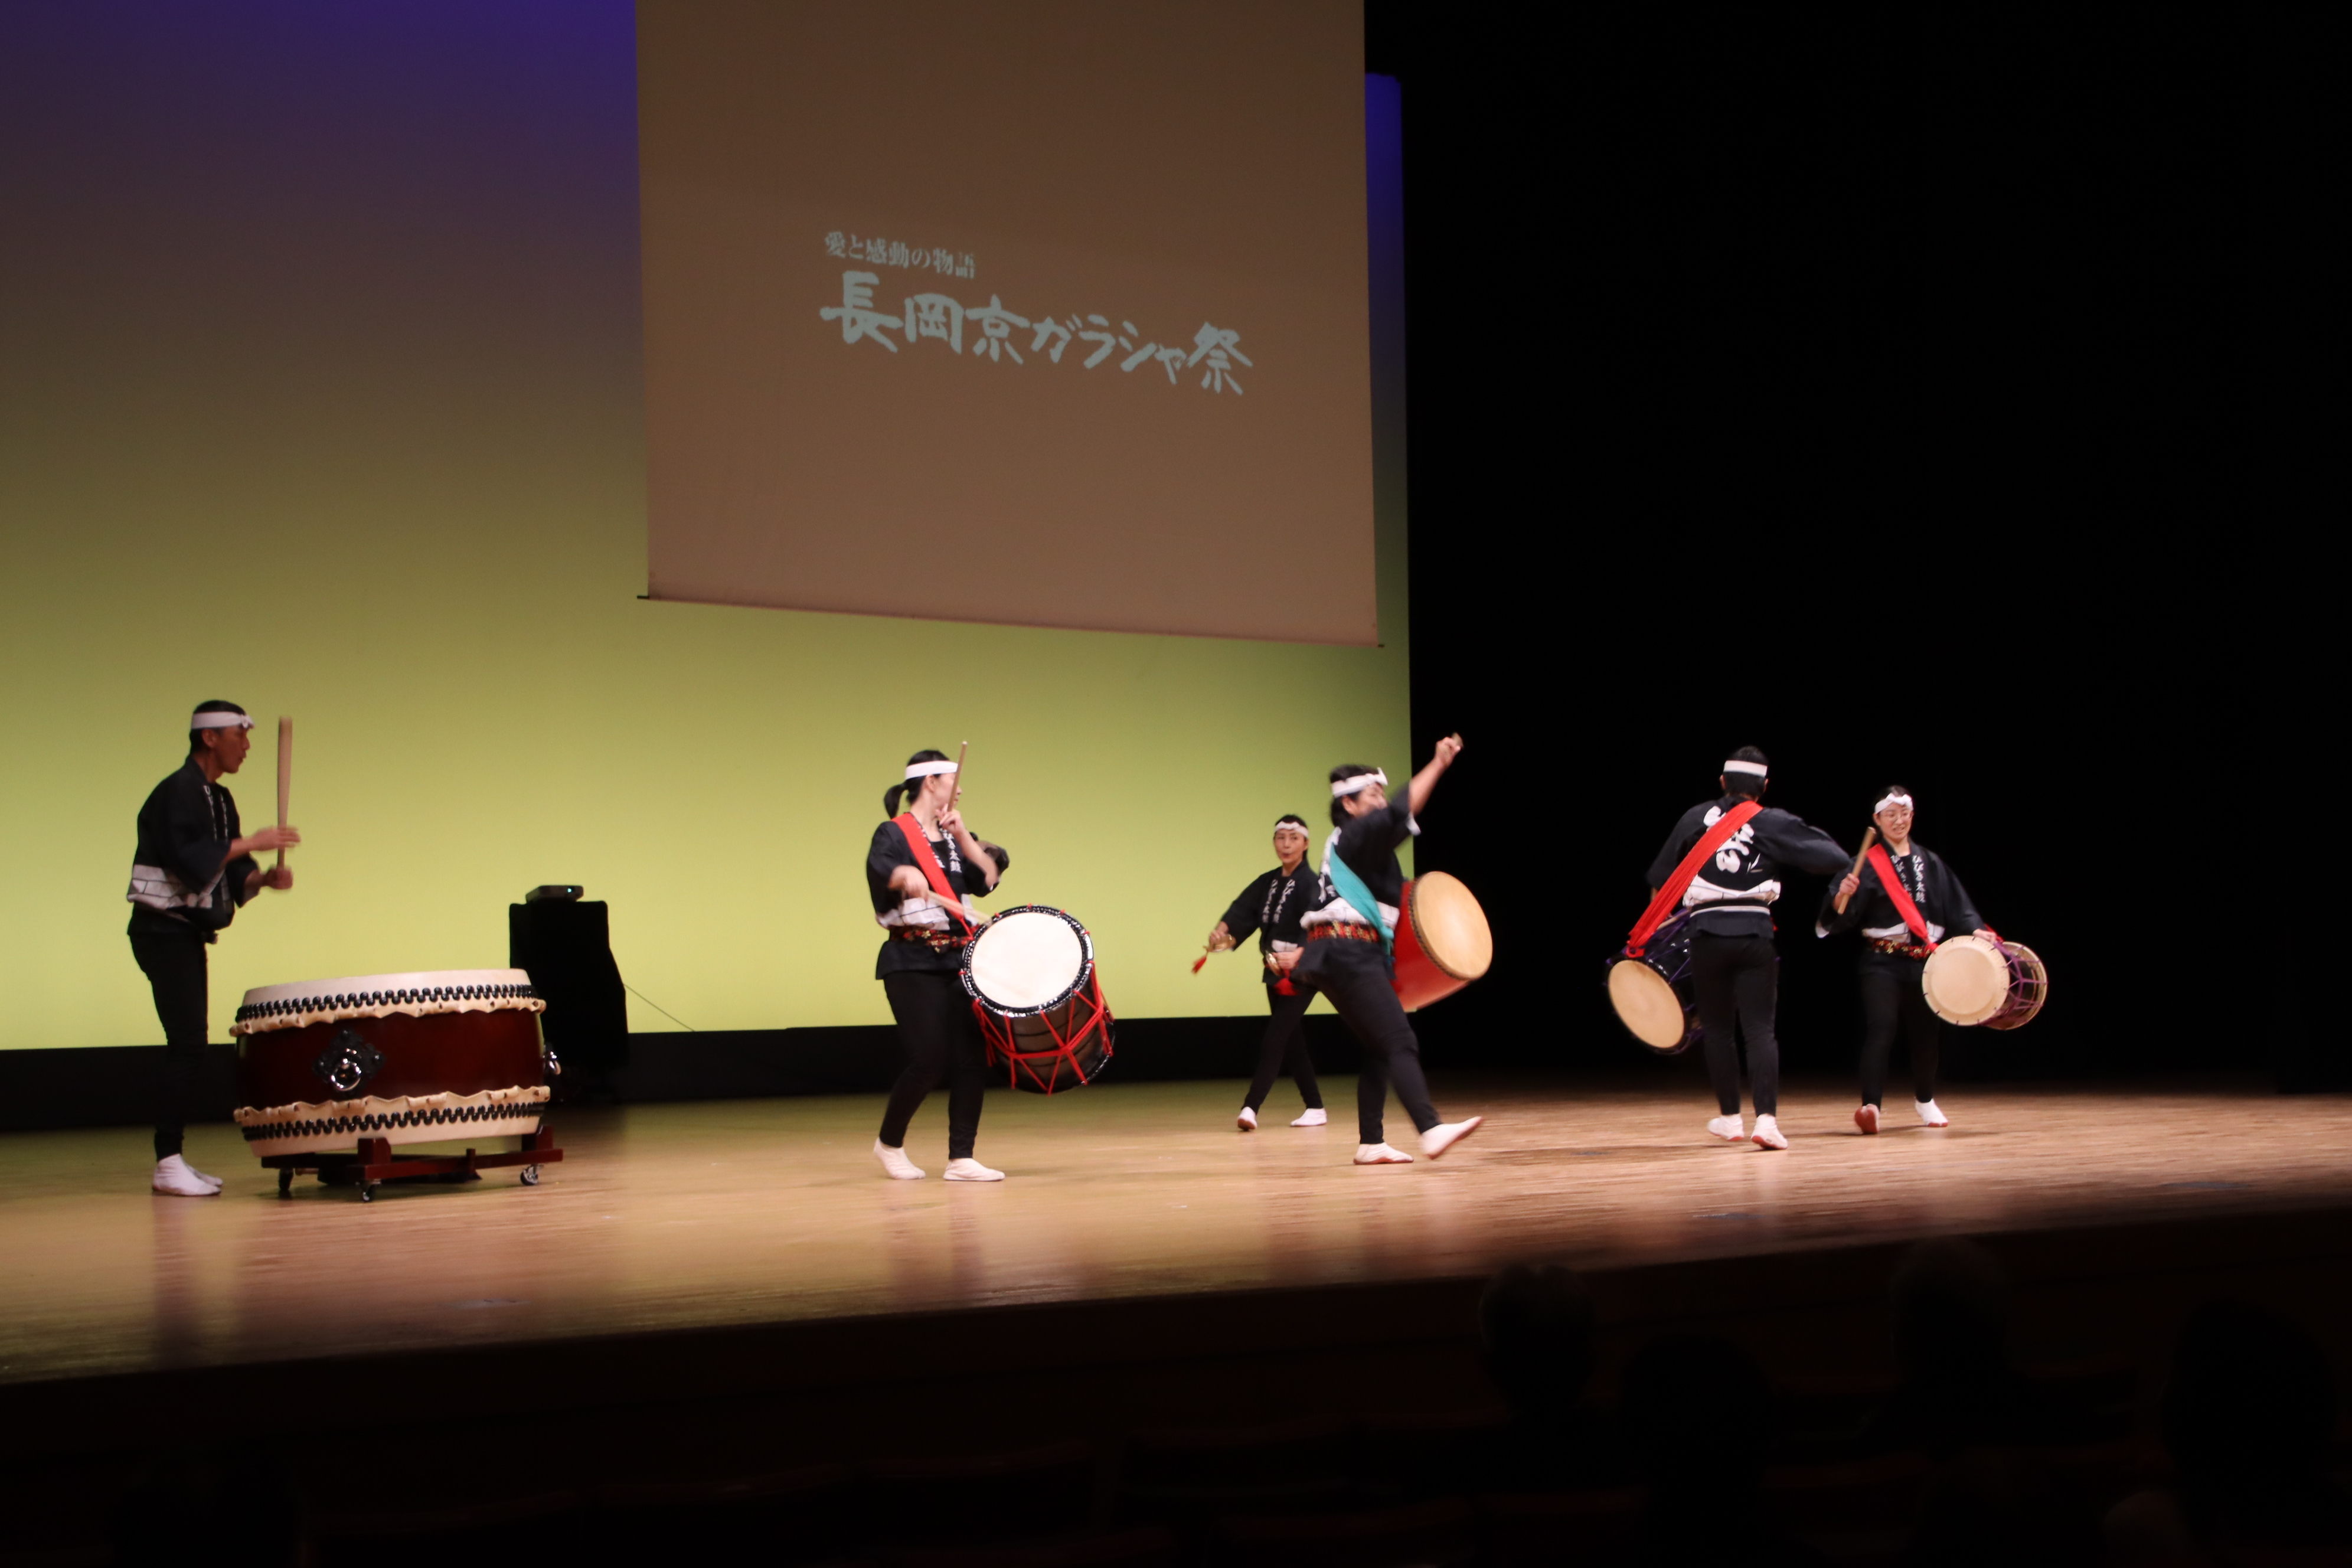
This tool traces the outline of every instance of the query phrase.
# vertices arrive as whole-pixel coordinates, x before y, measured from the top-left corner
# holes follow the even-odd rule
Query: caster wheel
[[[539,1185],[541,1179],[541,1169],[538,1164],[525,1166],[520,1169],[520,1177],[521,1184],[525,1185]]]
[[[294,1172],[289,1168],[281,1168],[278,1173],[278,1190],[281,1197],[289,1195],[293,1179]]]
[[[374,1195],[375,1183],[366,1183],[362,1185],[360,1195],[360,1200],[363,1203],[373,1203]]]

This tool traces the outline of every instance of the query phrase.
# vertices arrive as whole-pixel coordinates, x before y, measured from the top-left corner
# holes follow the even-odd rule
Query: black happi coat
[[[1961,883],[1941,858],[1913,838],[1907,854],[1898,858],[1888,852],[1898,879],[1928,925],[1928,941],[1939,942],[1948,935],[1966,933],[1986,926]],[[1836,913],[1834,884],[1824,897],[1816,921],[1816,934],[1822,937],[1859,927],[1865,936],[1888,938],[1908,943],[1916,942],[1874,868],[1865,862],[1860,874],[1860,886],[1843,915]]]
[[[224,862],[233,841],[242,834],[235,800],[224,784],[209,781],[194,757],[155,786],[138,813],[136,850],[128,898],[134,905],[128,928],[131,933],[202,933],[207,942],[230,923],[247,897],[247,881],[261,868],[249,854]]]
[[[1236,946],[1255,932],[1258,936],[1260,953],[1269,952],[1276,940],[1299,946],[1305,942],[1300,917],[1319,900],[1318,877],[1304,856],[1296,870],[1286,874],[1279,866],[1261,875],[1244,889],[1227,909],[1222,920]],[[1265,969],[1263,977],[1269,985],[1282,978],[1276,971]]]
[[[878,825],[871,841],[866,867],[871,901],[877,919],[896,926],[901,898],[887,886],[892,870],[904,865],[921,868],[913,850],[894,818]],[[928,942],[886,938],[877,961],[876,979],[895,972],[916,971],[955,973],[960,967],[960,943],[936,952]],[[983,898],[990,892],[985,871],[966,865],[952,837],[928,840],[951,889],[961,897]],[[939,911],[953,926],[952,917]]]
[[[1779,893],[1778,878],[1784,868],[1835,878],[1850,868],[1850,857],[1829,836],[1785,811],[1767,806],[1755,815],[1697,870],[1683,907],[1698,910],[1690,923],[1693,931],[1721,936],[1769,936],[1773,931],[1769,905]],[[1747,797],[1727,794],[1716,802],[1695,806],[1684,813],[1649,868],[1648,884],[1659,889],[1709,827]]]

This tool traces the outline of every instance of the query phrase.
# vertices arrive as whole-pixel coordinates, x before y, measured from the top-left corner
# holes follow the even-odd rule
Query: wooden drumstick
[[[277,823],[281,831],[288,826],[290,791],[292,721],[289,716],[281,716],[278,721],[277,767]],[[284,867],[285,850],[282,845],[277,850],[276,867]]]
[[[1876,839],[1876,829],[1874,826],[1866,828],[1861,849],[1855,857],[1851,874],[1859,878],[1870,849]],[[1849,900],[1846,895],[1841,894],[1835,901],[1835,911],[1841,915],[1845,911]]]
[[[968,752],[969,742],[961,742],[949,805],[941,813],[942,817],[949,813],[954,811],[960,797],[966,756]]]

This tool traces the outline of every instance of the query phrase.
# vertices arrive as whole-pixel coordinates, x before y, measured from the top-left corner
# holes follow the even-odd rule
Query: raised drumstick
[[[1861,848],[1854,859],[1852,874],[1858,878],[1864,864],[1869,851],[1876,838],[1876,828],[1873,826],[1866,828]],[[1845,911],[1849,899],[1843,894],[1834,901],[1835,911],[1841,915]]]
[[[290,792],[292,720],[282,715],[278,722],[277,784],[277,824],[281,830],[288,826]],[[281,845],[277,851],[276,866],[282,867],[285,863],[285,849]]]
[[[942,816],[955,809],[960,799],[963,770],[969,745],[968,740],[961,742],[949,806],[941,813]]]

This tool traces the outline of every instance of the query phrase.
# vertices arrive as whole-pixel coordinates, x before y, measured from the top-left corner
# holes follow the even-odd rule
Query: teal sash
[[[1393,932],[1378,902],[1360,876],[1348,866],[1338,851],[1335,838],[1325,857],[1323,873],[1342,898],[1379,929],[1384,953],[1392,957]]]

